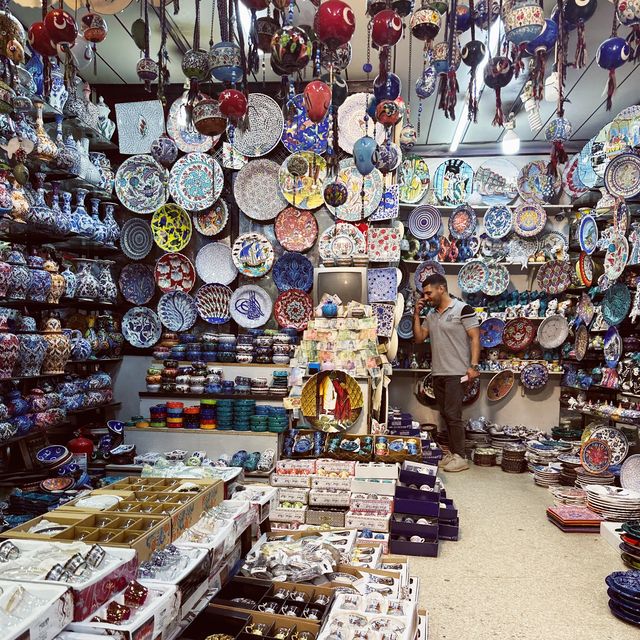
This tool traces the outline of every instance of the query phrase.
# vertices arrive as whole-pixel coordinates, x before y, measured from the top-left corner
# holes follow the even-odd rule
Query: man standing
[[[457,472],[469,469],[465,454],[465,431],[462,419],[462,402],[464,394],[464,384],[460,379],[466,376],[471,381],[479,375],[480,341],[479,322],[473,308],[462,301],[449,295],[446,278],[438,273],[428,276],[424,281],[422,287],[422,297],[416,302],[413,318],[413,330],[415,343],[422,343],[429,336],[431,345],[433,387],[439,410],[445,422],[448,434],[450,453],[445,456],[440,464],[446,472]],[[425,306],[432,307],[431,311],[422,322],[420,314]]]

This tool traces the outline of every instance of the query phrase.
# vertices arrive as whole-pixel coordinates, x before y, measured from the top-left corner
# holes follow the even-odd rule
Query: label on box
[[[309,489],[303,488],[294,488],[284,487],[278,489],[278,498],[279,502],[301,502],[307,505],[309,498]]]
[[[348,507],[350,503],[351,494],[347,491],[311,489],[309,495],[309,505],[325,506]]]
[[[308,475],[272,474],[270,478],[270,482],[272,486],[281,487],[297,487],[306,488],[310,486],[310,482],[311,476]]]
[[[378,513],[389,513],[393,511],[394,498],[390,496],[376,496],[369,494],[357,494],[351,493],[351,503],[350,501],[351,510],[355,512]]]
[[[355,462],[351,461],[343,461],[324,458],[316,460],[316,473],[320,474],[329,473],[334,473],[347,472],[350,476],[354,474],[355,466]]]
[[[305,523],[306,506],[302,508],[285,508],[279,507],[272,510],[271,517],[271,521],[290,522],[296,522]]]
[[[388,532],[390,515],[376,515],[357,513],[350,511],[345,515],[345,526],[349,528],[363,529],[366,528],[382,532]]]
[[[350,477],[346,478],[321,476],[316,475],[311,478],[311,487],[314,489],[333,490],[342,491],[350,491],[351,489],[352,478]]]

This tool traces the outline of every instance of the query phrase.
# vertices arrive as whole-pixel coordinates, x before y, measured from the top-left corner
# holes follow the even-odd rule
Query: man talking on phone
[[[469,469],[465,453],[465,431],[462,419],[462,403],[466,381],[479,377],[480,339],[479,322],[474,309],[461,300],[450,296],[445,277],[436,273],[427,277],[422,284],[422,296],[417,301],[414,308],[413,323],[414,341],[418,344],[424,342],[429,336],[431,346],[433,387],[438,407],[447,428],[450,452],[439,463],[446,472],[459,472]],[[423,319],[421,313],[426,306],[433,310]]]

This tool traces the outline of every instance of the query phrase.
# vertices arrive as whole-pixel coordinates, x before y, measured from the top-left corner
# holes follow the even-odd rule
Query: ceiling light
[[[520,139],[515,130],[516,125],[515,120],[515,116],[512,112],[509,116],[509,120],[504,124],[505,133],[502,139],[501,145],[502,147],[502,152],[506,155],[514,155],[518,153],[520,149]]]

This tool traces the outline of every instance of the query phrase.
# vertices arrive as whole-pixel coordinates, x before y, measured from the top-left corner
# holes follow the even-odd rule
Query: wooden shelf
[[[216,394],[178,393],[174,392],[170,393],[156,392],[139,392],[139,398],[164,398],[187,399],[246,399],[260,401],[282,401],[288,394],[244,394],[240,393],[228,394]]]
[[[116,408],[121,406],[121,402],[113,402],[75,410],[68,410],[66,415],[78,415],[102,410],[110,408]]]
[[[393,374],[397,373],[401,374],[406,373],[430,373],[432,369],[418,368],[393,368]]]
[[[232,436],[241,436],[276,437],[281,433],[265,431],[267,432],[242,431],[215,429],[193,429],[161,427],[135,427],[133,428],[128,428],[127,432],[135,431],[138,432],[179,433],[179,434],[188,433],[205,434]]]
[[[444,267],[461,267],[470,262],[475,260],[479,260],[479,258],[474,258],[466,262],[440,262],[435,260],[438,264]],[[503,261],[495,263],[507,267],[522,267],[521,262],[509,261]],[[406,259],[402,259],[401,262],[410,265],[418,265],[425,261]],[[526,269],[546,264],[546,261],[534,262],[529,261],[527,265]]]
[[[110,363],[121,362],[123,358],[121,357],[112,357],[108,358],[98,358],[82,360],[68,360],[67,365],[97,364]]]
[[[127,303],[114,303],[85,300],[80,300],[69,298],[62,298],[58,304],[43,302],[39,302],[28,300],[0,299],[0,307],[19,309],[27,308],[33,311],[53,310],[58,309],[73,308],[91,310],[103,310],[124,311],[134,306]]]
[[[236,367],[259,368],[267,368],[275,370],[288,370],[290,365],[279,365],[271,363],[259,364],[261,363],[233,363],[213,361],[214,362],[205,362],[206,366],[226,367]],[[179,365],[183,364],[188,365],[192,364],[193,360],[178,360]],[[154,364],[164,364],[165,360],[152,359]],[[173,360],[175,359],[170,357],[166,360]]]

